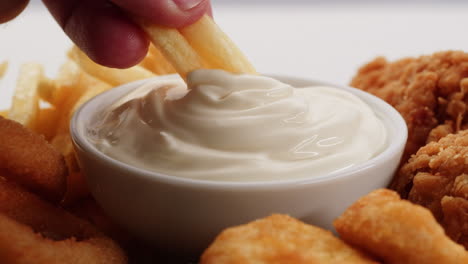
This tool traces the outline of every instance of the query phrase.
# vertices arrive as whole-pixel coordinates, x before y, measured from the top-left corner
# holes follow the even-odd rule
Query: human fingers
[[[135,24],[127,16],[121,9],[105,0],[43,0],[51,13],[72,41],[92,59],[96,62],[105,66],[119,68],[126,68],[135,65],[143,59],[147,52],[149,42],[146,37],[145,33]]]
[[[124,9],[131,14],[145,19],[153,23],[160,25],[179,28],[193,23],[207,13],[211,14],[211,6],[209,0],[110,0],[114,3]]]
[[[4,23],[10,21],[22,12],[29,2],[29,0],[2,0],[4,1],[0,1],[0,23]]]

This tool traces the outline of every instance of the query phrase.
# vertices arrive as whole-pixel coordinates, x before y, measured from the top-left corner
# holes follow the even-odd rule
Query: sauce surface
[[[368,160],[383,151],[386,146],[387,132],[383,123],[369,106],[353,94],[336,88],[321,86],[297,88],[268,77],[253,75],[237,75],[218,70],[197,70],[188,75],[188,86],[178,77],[162,77],[149,81],[113,104],[97,118],[89,129],[90,138],[100,151],[127,164],[172,176],[219,181],[233,181],[237,182],[283,180],[314,177],[345,169]]]

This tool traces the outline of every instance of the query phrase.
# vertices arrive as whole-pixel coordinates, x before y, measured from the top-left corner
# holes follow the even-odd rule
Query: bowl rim
[[[283,189],[306,184],[317,184],[332,183],[344,178],[351,177],[357,173],[385,162],[396,155],[401,155],[406,144],[408,130],[406,123],[398,111],[386,102],[379,98],[371,94],[353,87],[345,85],[341,85],[316,79],[276,74],[265,74],[265,76],[271,77],[287,83],[294,82],[306,83],[310,86],[318,86],[323,85],[348,91],[368,103],[372,101],[371,107],[379,109],[381,113],[385,113],[385,126],[394,125],[394,137],[386,140],[390,143],[384,150],[374,157],[360,164],[324,175],[303,178],[259,181],[238,182],[236,181],[221,181],[187,178],[169,175],[141,168],[136,167],[108,156],[96,148],[91,142],[87,140],[85,134],[86,132],[84,120],[92,118],[95,113],[90,113],[87,115],[86,109],[95,105],[107,106],[113,103],[113,101],[106,102],[106,97],[113,93],[139,86],[149,80],[159,78],[169,78],[178,74],[171,74],[135,81],[117,86],[96,96],[79,107],[79,108],[74,114],[70,123],[70,131],[73,144],[81,149],[94,159],[106,163],[107,167],[125,171],[125,174],[154,182],[162,182],[166,184],[194,187],[212,188],[230,190],[240,189],[244,190],[255,189],[266,189],[279,188]]]

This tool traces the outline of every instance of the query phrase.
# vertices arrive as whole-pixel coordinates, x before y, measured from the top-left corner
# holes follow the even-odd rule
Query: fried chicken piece
[[[385,189],[379,189],[361,198],[347,209],[333,224],[344,241],[375,256],[380,258],[387,264],[415,264],[468,263],[468,253],[462,246],[455,243],[445,235],[444,231],[434,218],[430,211],[423,207],[401,199],[396,192]]]
[[[0,257],[1,263],[11,264],[48,263],[103,263],[122,264],[127,263],[127,259],[121,248],[111,239],[105,236],[92,225],[87,222],[76,217],[62,209],[54,206],[42,200],[34,194],[28,192],[18,185],[0,177]]]
[[[413,202],[428,208],[445,229],[448,235],[455,241],[462,244],[468,249],[468,130],[463,130],[456,134],[451,134],[441,139],[437,142],[432,142],[420,149],[407,163],[403,165],[397,176],[397,184],[403,186],[411,186],[408,197],[409,200]]]
[[[391,63],[380,57],[374,60],[361,68],[353,79],[350,85],[371,93],[385,100],[397,109],[402,115],[408,126],[408,140],[402,160],[404,162],[422,146],[426,144],[428,137],[433,129],[440,125],[446,125],[446,131],[456,132],[465,127],[468,121],[466,117],[468,97],[468,54],[460,51],[448,51],[436,53],[430,56],[424,56],[417,58],[406,58]],[[392,185],[392,187],[405,197],[404,186]],[[438,138],[445,135],[441,134]]]
[[[30,190],[51,201],[56,202],[61,201],[66,189],[66,178],[67,170],[64,157],[57,151],[40,135],[34,133],[17,122],[0,117],[0,170],[4,176],[24,186]]]
[[[358,251],[347,245],[342,241],[334,236],[331,232],[304,223],[289,216],[276,214],[244,225],[229,228],[223,231],[205,251],[201,258],[200,264],[215,264],[254,263],[258,264],[263,263],[273,264],[278,263],[288,263],[295,264],[306,263],[311,264],[315,263],[326,264],[334,263],[339,264],[346,263],[350,264],[359,263],[377,263]]]

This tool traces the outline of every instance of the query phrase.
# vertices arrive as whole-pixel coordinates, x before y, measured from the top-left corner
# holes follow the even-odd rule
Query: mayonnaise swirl
[[[369,106],[356,96],[346,91],[335,88],[320,86],[296,88],[271,78],[251,75],[236,75],[217,70],[197,70],[188,76],[188,90],[182,80],[177,77],[162,77],[149,81],[141,87],[122,98],[103,113],[104,117],[91,128],[92,139],[100,150],[113,158],[138,167],[173,176],[219,181],[264,181],[293,179],[319,176],[364,162],[377,155],[385,148],[387,135],[385,126]]]

